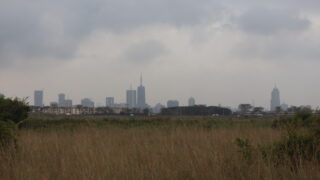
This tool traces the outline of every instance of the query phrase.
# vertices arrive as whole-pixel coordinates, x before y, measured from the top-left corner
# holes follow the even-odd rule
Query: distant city
[[[146,90],[143,84],[143,79],[141,74],[140,79],[140,84],[135,90],[130,85],[130,89],[126,90],[126,103],[116,103],[115,98],[111,96],[105,97],[105,105],[101,107],[97,107],[92,99],[86,98],[81,99],[81,104],[75,105],[72,99],[67,99],[64,93],[57,94],[57,101],[49,103],[49,107],[44,104],[44,96],[45,94],[43,90],[34,90],[34,105],[32,107],[32,112],[37,112],[51,114],[147,114],[159,114],[165,112],[169,115],[174,114],[178,114],[184,111],[193,114],[199,113],[203,115],[205,110],[207,115],[209,111],[215,113],[217,109],[213,110],[205,105],[197,104],[194,97],[190,97],[188,100],[188,105],[189,109],[181,108],[179,101],[172,99],[167,101],[166,105],[159,103],[152,107],[146,103]],[[230,110],[230,112],[240,112],[243,114],[262,114],[266,112],[272,113],[277,112],[291,112],[298,108],[304,108],[311,109],[311,106],[302,106],[298,107],[289,105],[281,102],[279,89],[275,86],[271,93],[270,110],[267,110],[261,107],[255,107],[250,104],[243,103],[236,108],[218,106],[218,108]],[[167,108],[172,110],[168,111],[162,111]],[[0,97],[4,97],[4,94],[0,93]],[[219,112],[224,114],[225,110],[219,111]],[[190,107],[195,107],[192,109],[190,111]]]

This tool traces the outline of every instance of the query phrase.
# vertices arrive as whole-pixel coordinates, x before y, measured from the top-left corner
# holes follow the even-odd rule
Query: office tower
[[[34,92],[34,106],[41,107],[44,105],[43,100],[43,94],[44,94],[42,90],[37,90],[35,91]]]
[[[65,107],[65,94],[62,93],[58,95],[58,101],[59,107]]]
[[[272,90],[271,97],[271,111],[275,111],[277,107],[280,107],[280,93],[277,87],[276,87]]]
[[[136,103],[137,105],[136,100],[136,90],[134,90],[130,89],[132,90],[127,90],[126,95],[126,100],[127,100],[126,102],[129,109],[136,108]]]
[[[165,108],[165,106],[159,103],[156,105],[155,106],[153,109],[153,113],[157,114],[161,113],[161,110]]]
[[[189,97],[188,104],[190,106],[195,106],[195,100],[192,96],[190,99]]]
[[[93,108],[94,106],[94,102],[92,100],[88,98],[85,98],[81,100],[81,105],[84,107],[88,107]]]
[[[114,107],[115,103],[114,105],[114,97],[107,97],[106,100],[106,107]]]
[[[64,107],[69,107],[69,108],[73,106],[73,101],[70,99],[66,99],[64,105]]]
[[[289,105],[284,103],[282,104],[281,105],[281,110],[287,111],[289,109]]]
[[[171,100],[167,101],[167,106],[168,108],[175,107],[179,107],[179,101],[175,100]]]
[[[146,100],[145,91],[145,87],[143,85],[142,80],[142,76],[141,74],[140,81],[140,85],[137,89],[137,106],[139,109],[143,109],[146,108]]]

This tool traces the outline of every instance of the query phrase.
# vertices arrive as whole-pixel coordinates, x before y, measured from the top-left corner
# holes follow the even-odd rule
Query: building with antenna
[[[141,109],[145,109],[147,106],[146,107],[146,102],[145,87],[144,88],[143,83],[142,74],[140,77],[140,85],[137,89],[137,108]]]
[[[276,111],[277,107],[278,107],[282,106],[280,104],[280,93],[277,87],[275,85],[275,87],[272,91],[271,95],[271,99],[270,110],[272,111]]]

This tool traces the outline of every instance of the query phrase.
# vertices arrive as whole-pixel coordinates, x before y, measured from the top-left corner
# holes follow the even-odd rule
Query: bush
[[[312,115],[311,111],[298,111],[294,117],[290,117],[282,118],[273,122],[273,127],[283,130],[283,138],[279,141],[274,142],[269,145],[260,146],[257,149],[262,155],[265,158],[266,162],[270,162],[277,166],[280,165],[288,165],[293,169],[291,170],[297,171],[298,169],[303,163],[308,162],[316,161],[320,162],[320,118]],[[245,159],[248,159],[251,151],[247,151],[250,146],[249,141],[239,140],[238,138],[237,142],[238,146],[242,148],[241,152]]]
[[[292,168],[296,169],[305,161],[320,161],[320,124],[319,117],[313,117],[311,112],[301,111],[296,113],[296,114],[293,118],[289,118],[279,122],[279,124],[285,125],[284,138],[280,141],[275,143],[269,147],[269,155],[272,160],[277,164],[281,164],[289,162]]]
[[[9,144],[15,141],[15,137],[16,123],[20,123],[21,122],[28,117],[29,108],[25,102],[24,100],[20,100],[16,98],[15,99],[11,99],[2,97],[0,97],[0,147],[5,147]]]
[[[15,140],[15,127],[16,127],[14,123],[9,121],[8,122],[4,121],[0,121],[0,147],[5,147],[14,142]]]
[[[29,108],[26,103],[25,100],[20,100],[16,98],[14,99],[4,98],[0,98],[0,120],[5,121],[12,121],[16,123],[18,123],[27,118],[28,116]]]
[[[252,164],[253,156],[252,158],[253,149],[251,145],[249,140],[247,139],[245,139],[237,138],[236,141],[237,146],[241,149],[238,152],[242,154],[242,156],[246,162],[250,164],[251,162]]]

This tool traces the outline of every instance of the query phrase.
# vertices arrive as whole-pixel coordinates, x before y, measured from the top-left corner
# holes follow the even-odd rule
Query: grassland
[[[30,119],[21,125],[18,134],[16,145],[0,150],[0,179],[147,179],[218,179],[225,180],[241,179],[245,180],[252,179],[267,180],[290,179],[320,179],[320,165],[316,162],[312,161],[305,163],[297,170],[293,171],[289,165],[276,165],[267,162],[260,153],[253,152],[253,159],[249,162],[243,157],[235,141],[238,137],[250,139],[252,146],[267,145],[283,137],[281,130],[271,128],[273,118],[261,119],[224,118],[180,117],[175,118],[163,117],[154,117],[150,118],[140,117],[131,118],[107,117],[96,118],[92,117],[87,119],[72,118],[64,119],[53,118],[49,119]]]

